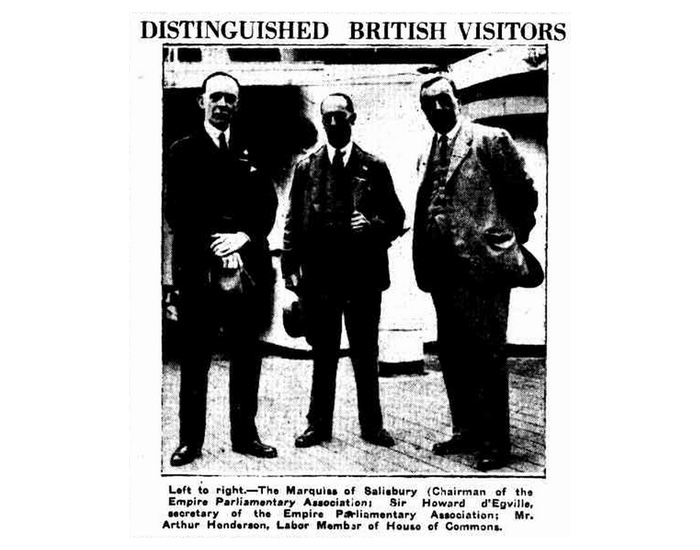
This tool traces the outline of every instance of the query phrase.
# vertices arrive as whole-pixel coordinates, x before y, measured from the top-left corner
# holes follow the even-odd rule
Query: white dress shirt
[[[348,162],[353,143],[351,139],[345,146],[339,149],[335,148],[329,144],[327,144],[327,150],[328,158],[332,164],[336,151],[339,150],[342,156],[342,161],[344,166],[347,166],[347,162]]]
[[[216,128],[207,121],[205,120],[204,124],[205,130],[210,137],[213,141],[217,148],[219,148],[219,137],[222,131]],[[230,147],[230,124],[223,133],[225,137],[227,146]]]

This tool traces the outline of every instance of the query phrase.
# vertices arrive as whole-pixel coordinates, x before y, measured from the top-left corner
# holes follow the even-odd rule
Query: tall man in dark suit
[[[213,73],[204,80],[199,102],[204,114],[203,124],[197,131],[173,144],[165,158],[165,215],[173,234],[173,256],[175,283],[180,293],[179,322],[181,326],[180,383],[180,444],[171,457],[171,465],[180,466],[191,462],[200,456],[205,433],[208,372],[218,327],[223,326],[230,359],[230,415],[232,447],[234,451],[264,458],[276,457],[276,449],[260,442],[255,422],[261,361],[259,335],[269,322],[273,275],[267,236],[273,225],[277,206],[277,197],[271,182],[264,179],[248,159],[231,126],[238,103],[240,88],[238,81],[228,73]],[[239,293],[224,293],[218,283],[220,276],[245,268],[253,283]]]
[[[379,395],[378,372],[378,331],[382,293],[389,285],[387,249],[402,230],[405,213],[395,193],[390,173],[384,162],[364,151],[350,139],[356,116],[351,98],[343,94],[331,94],[321,104],[322,120],[328,143],[297,165],[290,194],[290,207],[286,223],[282,268],[287,286],[300,295],[306,320],[307,338],[313,349],[313,377],[307,430],[295,440],[296,447],[307,447],[331,440],[337,368],[343,314],[345,319],[356,383],[361,434],[367,442],[388,447],[394,445],[393,437],[384,429]]]
[[[439,455],[477,451],[477,469],[485,471],[501,467],[506,463],[510,452],[508,381],[505,350],[510,291],[510,284],[499,266],[488,259],[518,242],[525,243],[534,224],[537,195],[512,140],[506,131],[474,124],[460,115],[456,89],[453,82],[442,76],[424,82],[420,92],[421,108],[435,132],[429,154],[420,162],[421,180],[417,198],[414,237],[414,266],[418,287],[431,293],[437,316],[439,357],[453,422],[453,438],[434,445],[433,452]]]

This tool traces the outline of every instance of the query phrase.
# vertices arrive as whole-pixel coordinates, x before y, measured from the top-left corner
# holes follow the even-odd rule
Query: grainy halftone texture
[[[357,412],[355,384],[349,359],[341,359],[338,369],[333,441],[320,446],[304,449],[294,448],[294,439],[305,429],[311,382],[311,361],[266,357],[263,362],[259,394],[257,425],[263,442],[277,447],[280,456],[275,459],[259,459],[234,453],[230,450],[228,407],[228,362],[214,360],[209,375],[207,431],[202,458],[182,468],[170,468],[169,457],[178,444],[178,406],[179,368],[176,363],[167,363],[163,369],[163,434],[162,461],[164,473],[240,475],[332,475],[355,474],[380,475],[386,474],[479,475],[474,468],[474,457],[469,455],[438,457],[431,453],[433,443],[451,437],[451,427],[448,405],[441,373],[429,368],[424,375],[380,377],[380,387],[385,426],[398,442],[391,450],[374,446],[361,440]],[[544,359],[515,358],[509,360],[510,375],[511,434],[513,458],[508,467],[489,473],[489,475],[540,475],[544,473],[545,457],[544,400],[545,372]],[[436,364],[435,358],[430,358],[429,365]]]

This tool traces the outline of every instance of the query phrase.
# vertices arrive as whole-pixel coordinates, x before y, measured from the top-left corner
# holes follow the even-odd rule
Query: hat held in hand
[[[285,330],[290,337],[294,338],[298,338],[304,335],[304,330],[302,316],[301,305],[297,297],[296,299],[286,304],[283,309],[283,323]]]

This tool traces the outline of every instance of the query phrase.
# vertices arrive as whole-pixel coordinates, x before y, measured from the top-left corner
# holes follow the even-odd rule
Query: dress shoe
[[[232,450],[238,453],[253,456],[260,458],[274,458],[278,456],[276,448],[264,444],[258,439],[250,439],[252,440],[237,441],[232,444]]]
[[[320,430],[311,426],[306,429],[304,433],[297,437],[295,441],[295,446],[299,448],[306,448],[318,445],[324,442],[331,441],[332,438],[330,432]]]
[[[395,445],[395,441],[393,437],[384,428],[374,433],[368,434],[362,434],[362,439],[372,444],[384,447],[391,447]]]
[[[170,465],[176,467],[183,466],[192,462],[201,456],[201,448],[187,445],[180,445],[173,453],[170,460]]]
[[[509,453],[503,452],[496,452],[491,451],[487,452],[482,452],[477,456],[476,469],[482,472],[486,472],[502,468],[508,464],[509,458]]]
[[[462,454],[474,451],[475,445],[467,435],[456,434],[451,439],[434,444],[432,451],[435,455],[442,456],[454,454]]]

